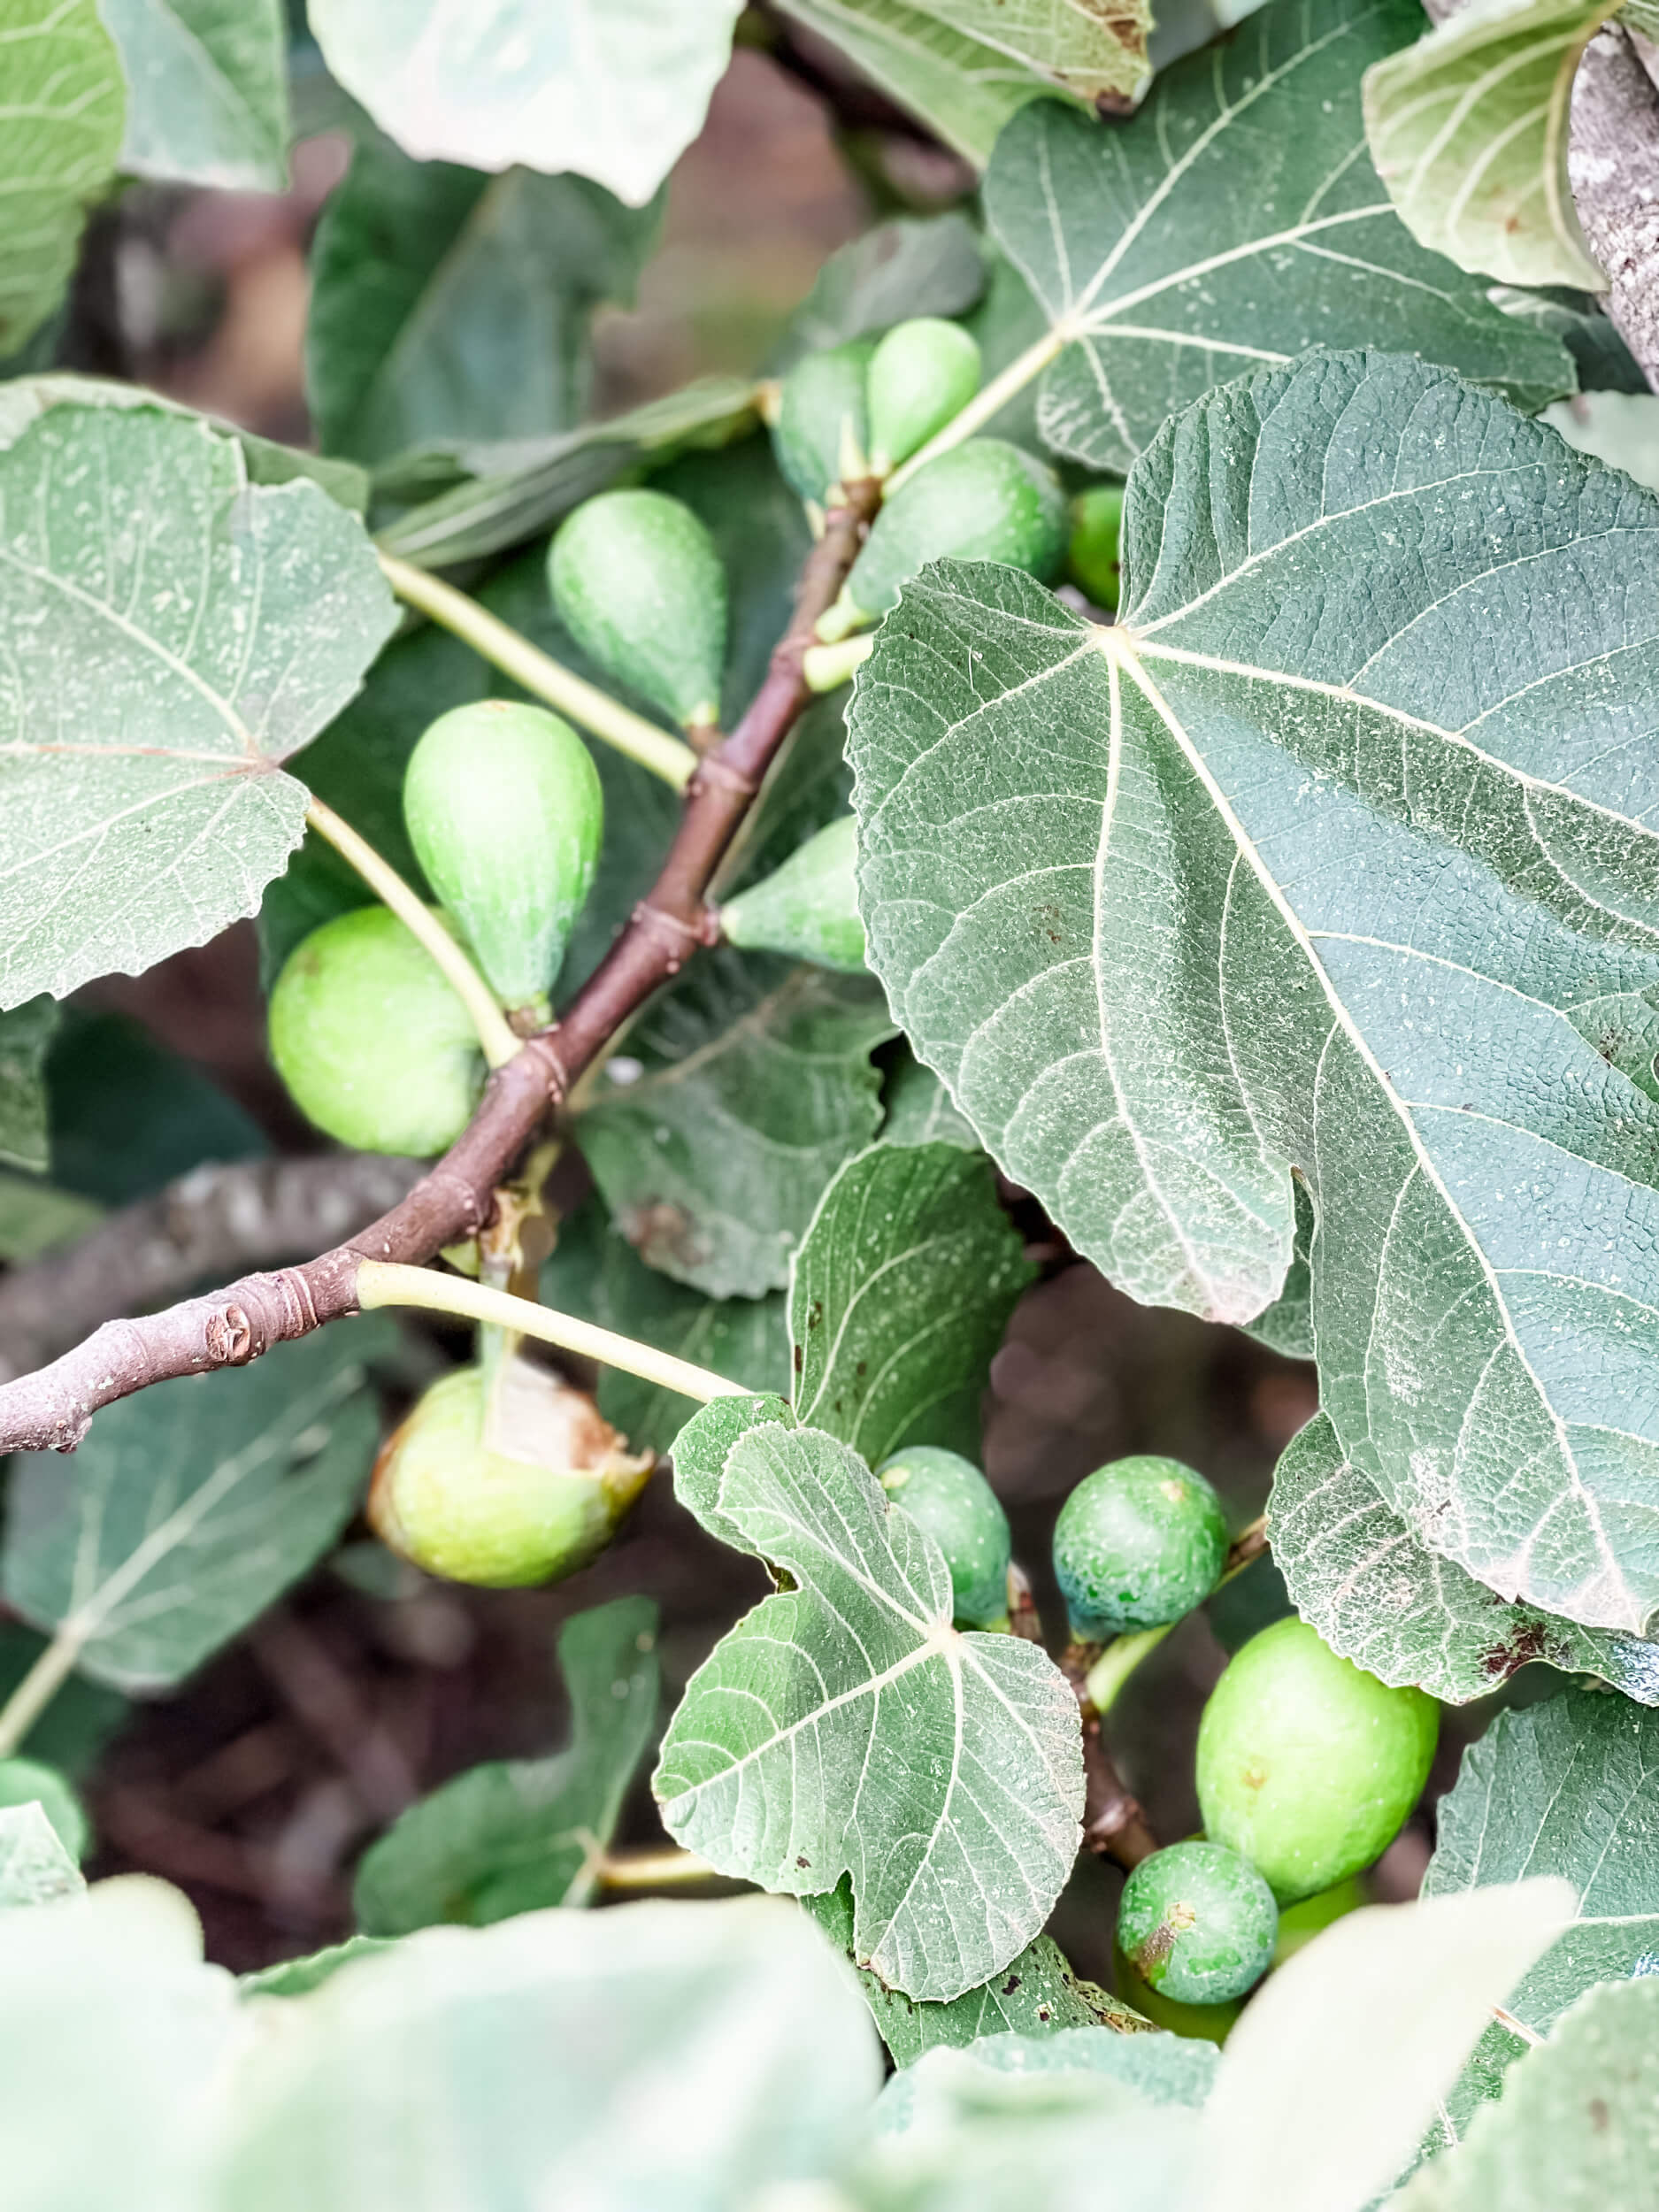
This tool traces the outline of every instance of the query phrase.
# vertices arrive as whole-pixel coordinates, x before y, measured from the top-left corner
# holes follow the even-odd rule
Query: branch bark
[[[656,885],[563,1017],[492,1074],[474,1118],[452,1149],[396,1204],[362,1231],[303,1264],[243,1276],[222,1288],[137,1319],[111,1320],[48,1366],[0,1386],[0,1452],[26,1448],[73,1449],[98,1409],[158,1380],[250,1362],[273,1345],[357,1310],[357,1271],[365,1260],[419,1263],[485,1225],[495,1190],[548,1111],[567,1098],[577,1079],[641,1004],[714,935],[703,894],[765,776],[810,697],[801,668],[818,618],[836,598],[879,496],[870,482],[851,488],[847,506],[834,511],[803,570],[794,616],[756,698],[731,735],[703,759],[687,787],[682,820]]]

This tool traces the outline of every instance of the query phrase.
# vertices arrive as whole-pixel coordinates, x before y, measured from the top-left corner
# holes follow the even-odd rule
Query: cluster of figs
[[[1338,1655],[1294,1617],[1268,1626],[1237,1652],[1206,1707],[1196,1755],[1204,1837],[1154,1853],[1130,1875],[1120,1907],[1119,1944],[1144,2003],[1202,2007],[1220,2020],[1300,1932],[1359,1899],[1354,1878],[1382,1852],[1417,1800],[1434,1747],[1439,1708],[1418,1690],[1390,1688]],[[781,381],[771,415],[775,459],[817,528],[849,485],[874,478],[886,494],[839,597],[817,626],[826,652],[869,630],[926,562],[943,557],[1000,562],[1073,588],[1098,611],[1117,607],[1121,487],[1063,484],[1046,463],[1004,438],[953,434],[981,396],[982,358],[973,336],[950,321],[923,318],[802,358]],[[650,1471],[587,1397],[486,1328],[475,1359],[429,1387],[380,1453],[369,1510],[385,1541],[429,1572],[488,1586],[544,1583],[577,1570],[608,1541]],[[407,837],[436,902],[432,917],[465,951],[519,1034],[541,1025],[603,857],[604,798],[592,754],[570,724],[538,705],[493,698],[438,716],[411,750],[402,790]],[[280,970],[268,1008],[272,1057],[299,1108],[324,1133],[358,1148],[425,1158],[453,1143],[474,1111],[487,1071],[474,1018],[427,949],[389,906],[368,904],[341,914],[305,936]],[[604,491],[572,511],[550,541],[546,571],[554,612],[583,654],[627,694],[706,745],[719,726],[728,632],[727,579],[710,530],[685,503],[641,484]],[[1102,1467],[1072,1491],[1055,1526],[1054,1566],[1078,1648],[1170,1626],[1206,1600],[1224,1575],[1229,1546],[1221,1502],[1202,1476],[1170,1460],[1140,1456]],[[842,815],[719,909],[726,941],[853,972],[864,966],[853,818]],[[1010,1563],[1008,1519],[980,1470],[951,1451],[917,1447],[877,1471],[892,1502],[933,1534],[950,1570],[954,1619],[963,1629],[1007,1630]]]

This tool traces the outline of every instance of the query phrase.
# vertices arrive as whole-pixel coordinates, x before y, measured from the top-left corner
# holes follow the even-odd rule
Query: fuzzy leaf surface
[[[437,1923],[488,1924],[545,1906],[580,1907],[590,1902],[596,1882],[595,1859],[610,1844],[629,1783],[652,1738],[659,1694],[656,1606],[645,1598],[625,1598],[575,1616],[561,1631],[557,1649],[571,1709],[571,1743],[550,1757],[482,1763],[465,1772],[405,1811],[365,1855],[356,1878],[354,1898],[360,1927],[369,1935],[396,1936]]]
[[[1578,1894],[1578,1917],[1504,2002],[1523,2026],[1541,2036],[1592,1984],[1659,1971],[1659,1715],[1603,1691],[1569,1689],[1540,1704],[1499,1713],[1486,1734],[1465,1751],[1456,1785],[1439,1804],[1437,1846],[1425,1880],[1425,1895],[1441,1895],[1514,1880],[1522,1873],[1563,1875]]]
[[[136,972],[256,910],[265,884],[281,871],[302,834],[308,794],[279,764],[322,727],[353,693],[396,620],[391,597],[361,524],[310,481],[250,487],[240,449],[196,421],[161,411],[51,406],[0,458],[0,585],[8,614],[9,657],[0,682],[0,803],[7,829],[0,856],[0,1004],[15,1005],[43,990],[58,996],[107,972]]]
[[[1019,114],[1001,139],[985,185],[989,223],[1066,344],[1043,374],[1037,414],[1042,436],[1056,449],[1094,468],[1125,472],[1168,418],[1216,384],[1317,347],[1372,345],[1423,354],[1536,407],[1574,388],[1572,365],[1559,341],[1493,306],[1484,283],[1417,244],[1397,215],[1365,150],[1360,73],[1416,35],[1424,19],[1416,0],[1274,0],[1221,44],[1163,72],[1133,120],[1111,128],[1051,103]]]
[[[795,1586],[766,1599],[732,1630],[694,1678],[666,1734],[653,1786],[668,1831],[723,1871],[793,1895],[812,1894],[852,1876],[854,1958],[911,1998],[949,2001],[990,1978],[1038,1935],[1071,1870],[1079,1842],[1083,1784],[1076,1698],[1041,1647],[1011,1636],[955,1631],[949,1571],[934,1541],[895,1508],[858,1456],[823,1432],[795,1428],[778,1401],[723,1401],[694,1417],[675,1444],[675,1494],[719,1540],[787,1571]]]
[[[1134,1297],[1242,1324],[1279,1295],[1294,1248],[1294,1166],[1314,1208],[1308,1299],[1325,1404],[1342,1448],[1419,1540],[1511,1600],[1638,1635],[1659,1601],[1658,1106],[1644,1085],[1659,1037],[1659,500],[1450,374],[1396,356],[1321,355],[1211,395],[1163,431],[1127,488],[1123,624],[1096,631],[1015,571],[941,562],[910,585],[860,673],[850,718],[869,956],[901,1023],[1010,1177],[1039,1194],[1071,1240]]]
[[[0,1911],[45,1903],[85,1893],[86,1881],[39,1801],[0,1807]]]
[[[1397,210],[1418,242],[1468,270],[1511,284],[1604,288],[1606,279],[1590,254],[1574,209],[1567,167],[1568,129],[1573,81],[1584,46],[1616,7],[1617,0],[1473,0],[1471,4],[1368,72],[1363,85],[1364,117],[1371,155]]]
[[[1659,1645],[1613,1631],[1586,1629],[1557,1616],[1509,1602],[1422,1543],[1385,1502],[1373,1482],[1343,1455],[1328,1417],[1320,1413],[1288,1445],[1275,1471],[1269,1516],[1270,1540],[1295,1609],[1332,1647],[1389,1685],[1416,1684],[1447,1703],[1463,1703],[1490,1694],[1522,1667],[1538,1661],[1562,1671],[1598,1676],[1641,1704],[1659,1705]]]
[[[994,1170],[986,1156],[947,1142],[907,1146],[884,1141],[844,1165],[826,1192],[794,1261],[788,1304],[795,1358],[794,1402],[799,1420],[849,1443],[873,1469],[907,1441],[918,1441],[930,1418],[966,1396],[976,1407],[1014,1305],[1036,1271],[1025,1258],[1020,1237],[997,1202]]]
[[[759,1296],[787,1283],[790,1258],[832,1174],[874,1136],[879,1118],[879,1079],[869,1054],[892,1030],[880,992],[871,980],[726,949],[703,955],[628,1033],[624,1054],[609,1061],[577,1125],[582,1148],[611,1212],[648,1263],[712,1297]]]
[[[519,163],[538,170],[573,171],[606,187],[632,207],[647,203],[702,125],[713,88],[726,67],[740,0],[409,0],[389,10],[383,0],[310,0],[309,22],[331,72],[407,154],[420,161],[442,160],[494,173]]]
[[[82,1671],[124,1690],[159,1690],[178,1682],[260,1613],[334,1542],[359,1498],[373,1454],[380,1422],[362,1362],[382,1335],[356,1324],[278,1346],[250,1367],[165,1381],[102,1410],[72,1461],[47,1452],[20,1455],[12,1464],[3,1573],[5,1601],[27,1622],[75,1640]]]
[[[1097,0],[915,0],[920,11],[1007,55],[1047,79],[1091,101],[1104,94],[1132,100],[1143,89],[1150,73],[1146,47],[1153,14],[1143,0],[1123,0],[1123,4],[1104,5]]]
[[[133,175],[221,188],[280,191],[287,187],[289,129],[286,27],[281,0],[102,0],[104,15],[119,46],[128,87],[128,107],[119,165]]]
[[[6,234],[0,253],[0,360],[17,353],[58,305],[73,269],[86,211],[111,186],[121,143],[127,97],[119,52],[100,18],[96,0],[0,0],[0,35],[7,116],[0,138],[0,197],[7,210]]]

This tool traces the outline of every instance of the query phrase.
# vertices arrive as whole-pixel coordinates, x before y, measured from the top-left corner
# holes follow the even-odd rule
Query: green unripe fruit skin
[[[905,1510],[939,1545],[951,1574],[955,1619],[971,1627],[993,1628],[1005,1624],[1008,1616],[1007,1584],[1012,1542],[1006,1514],[981,1471],[963,1456],[941,1448],[916,1445],[891,1456],[877,1472],[893,1503]]]
[[[64,1776],[57,1770],[25,1756],[0,1760],[0,1809],[10,1809],[37,1801],[70,1857],[78,1863],[85,1856],[91,1835],[89,1820],[80,1798]]]
[[[601,493],[575,510],[558,530],[549,555],[549,584],[557,612],[581,648],[614,679],[628,685],[687,726],[717,724],[727,632],[727,582],[712,540],[699,518],[682,503],[649,488]]]
[[[516,1359],[496,1386],[495,1418],[487,1435],[487,1379],[478,1366],[461,1367],[428,1389],[382,1449],[374,1470],[368,1508],[370,1522],[390,1548],[433,1575],[479,1586],[510,1587],[546,1584],[586,1565],[609,1540],[651,1469],[652,1456],[630,1457],[585,1394],[532,1363]]]
[[[492,987],[508,1008],[539,1007],[553,985],[574,924],[592,888],[603,840],[603,803],[599,776],[585,745],[567,723],[538,707],[492,701],[456,708],[430,725],[411,756],[403,787],[403,809],[411,844],[435,893],[471,948]]]
[[[1119,1997],[1160,2028],[1190,2039],[1202,2039],[1222,2047],[1244,2008],[1242,2001],[1198,2006],[1182,2004],[1147,1984],[1118,1946],[1115,1951],[1115,1987]]]
[[[1116,612],[1120,589],[1121,529],[1124,487],[1116,485],[1093,488],[1075,496],[1071,504],[1071,531],[1067,551],[1067,576],[1094,605],[1107,612]]]
[[[1048,583],[1058,575],[1066,549],[1067,522],[1064,497],[1050,470],[1019,449],[995,439],[975,439],[938,456],[900,488],[880,511],[849,577],[841,599],[818,628],[828,641],[892,608],[902,588],[928,561],[942,557],[1002,562],[1024,570]]]
[[[1217,2004],[1241,1998],[1265,1973],[1273,1955],[1279,1914],[1272,1893],[1256,1869],[1239,1854],[1209,1842],[1184,1842],[1156,1852],[1132,1870],[1119,1907],[1118,1941],[1127,1959],[1148,1985],[1184,2004]]]
[[[873,340],[861,340],[803,357],[787,372],[782,381],[778,418],[772,433],[775,458],[787,481],[802,499],[824,507],[831,488],[843,479],[843,470],[865,468],[870,442],[867,407],[867,368],[876,349]]]
[[[340,916],[304,938],[286,964],[272,994],[267,1021],[273,1061],[298,1107],[318,1127],[352,1148],[423,1157],[445,1150],[466,1125],[483,1085],[485,1070],[476,1030],[463,1002],[411,932],[388,908],[374,905]]]
[[[1196,1784],[1207,1835],[1250,1858],[1284,1905],[1327,1889],[1374,1862],[1393,1839],[1417,1801],[1432,1760],[1440,1724],[1437,1701],[1415,1687],[1392,1688],[1329,1649],[1311,1627],[1293,1616],[1271,1624],[1240,1647],[1224,1673],[1203,1713],[1196,1751]]]
[[[884,474],[910,457],[964,408],[979,388],[981,367],[980,348],[971,334],[956,324],[935,318],[918,318],[897,325],[882,338],[871,358],[866,379],[871,464],[874,473]]]
[[[720,923],[728,942],[741,947],[778,952],[848,973],[866,972],[864,930],[856,903],[856,823],[850,814],[833,822],[808,840],[779,870],[722,907]]]
[[[1057,1519],[1053,1538],[1053,1563],[1076,1640],[1100,1643],[1117,1634],[1165,1625],[1182,1618],[1214,1590],[1225,1563],[1229,1539],[1220,1499],[1204,1478],[1176,1460],[1153,1455],[1136,1455],[1109,1463],[1087,1478],[1071,1492]]]

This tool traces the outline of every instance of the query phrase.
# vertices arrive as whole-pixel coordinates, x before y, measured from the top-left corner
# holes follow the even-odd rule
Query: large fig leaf
[[[1572,365],[1557,339],[1506,316],[1487,299],[1486,284],[1417,244],[1396,213],[1367,153],[1359,88],[1363,71],[1413,38],[1424,27],[1419,0],[1274,0],[1224,42],[1163,73],[1134,119],[1112,128],[1052,102],[1025,110],[1002,134],[986,183],[992,230],[1044,307],[1061,349],[1042,377],[1039,427],[1054,448],[1098,468],[1125,471],[1168,416],[1218,382],[1316,346],[1389,345],[1446,363],[1531,406],[1573,388]]]
[[[1008,1964],[1041,1929],[1076,1858],[1083,1784],[1076,1699],[1040,1647],[1011,1636],[955,1631],[949,1571],[936,1545],[887,1495],[853,1451],[819,1431],[795,1428],[780,1402],[725,1400],[700,1413],[680,1434],[674,1451],[676,1494],[711,1534],[787,1573],[792,1586],[766,1599],[728,1634],[693,1678],[666,1736],[653,1785],[669,1832],[724,1872],[799,1896],[824,1891],[852,1875],[855,1958],[914,1999],[955,2000]]]
[[[97,0],[0,0],[0,54],[4,54],[4,127],[0,127],[0,199],[6,210],[6,230],[0,249],[0,360],[17,353],[56,307],[73,269],[86,211],[111,184],[121,142],[127,96],[118,50],[100,19]]]
[[[1323,355],[1211,395],[1163,432],[1128,486],[1123,626],[1094,629],[1016,571],[942,563],[924,572],[879,633],[851,712],[870,956],[903,1026],[1009,1174],[1041,1196],[1071,1239],[1137,1298],[1243,1323],[1278,1294],[1294,1251],[1293,1165],[1313,1202],[1309,1305],[1326,1409],[1342,1448],[1418,1539],[1500,1593],[1588,1624],[1640,1631],[1659,1600],[1659,1109],[1647,1087],[1659,1031],[1659,500],[1448,373],[1394,356]]]
[[[914,0],[920,12],[945,21],[960,34],[976,38],[1068,89],[1091,100],[1108,94],[1125,102],[1141,92],[1150,73],[1146,47],[1153,13],[1146,0],[1124,0],[1110,5],[1072,0]]]
[[[134,175],[223,188],[280,190],[288,185],[288,108],[285,19],[281,0],[102,0],[103,12],[120,50],[128,88],[128,109],[120,167]]]
[[[0,1004],[14,1005],[44,990],[58,996],[110,970],[134,972],[251,912],[303,834],[307,792],[278,764],[318,732],[349,697],[395,623],[393,603],[362,525],[311,481],[250,487],[239,448],[194,420],[166,412],[52,406],[0,457],[0,597],[5,605],[7,649],[0,685]]]
[[[1428,1549],[1385,1502],[1371,1479],[1344,1457],[1328,1417],[1320,1413],[1289,1444],[1275,1471],[1268,1522],[1271,1541],[1295,1609],[1331,1647],[1390,1685],[1417,1684],[1444,1701],[1461,1704],[1488,1694],[1531,1662],[1600,1677],[1641,1703],[1659,1706],[1659,1645],[1616,1631],[1589,1629],[1533,1608],[1507,1603],[1494,1590]]]

